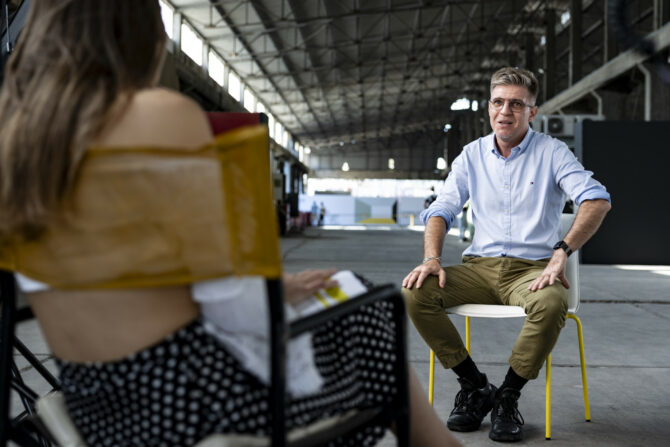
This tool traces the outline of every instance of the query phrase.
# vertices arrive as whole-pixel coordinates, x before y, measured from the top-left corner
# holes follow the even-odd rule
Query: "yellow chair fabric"
[[[270,180],[267,127],[263,125],[242,127],[218,136],[212,143],[198,148],[93,148],[88,151],[81,165],[75,185],[58,218],[36,242],[14,241],[0,249],[0,268],[15,271],[57,288],[123,288],[185,284],[200,280],[231,275],[257,275],[277,279],[281,273],[277,225],[274,213]]]

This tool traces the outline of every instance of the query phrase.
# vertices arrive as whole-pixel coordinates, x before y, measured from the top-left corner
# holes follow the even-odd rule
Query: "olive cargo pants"
[[[445,368],[451,368],[462,362],[468,354],[460,336],[443,309],[462,304],[488,304],[521,306],[527,314],[526,320],[513,348],[509,361],[510,365],[517,374],[527,379],[536,379],[547,356],[552,350],[565,323],[567,308],[567,289],[558,281],[552,286],[532,292],[528,288],[532,281],[539,276],[547,265],[547,260],[536,261],[504,257],[464,257],[462,264],[444,267],[446,274],[446,286],[440,289],[437,277],[432,275],[426,278],[421,288],[402,289],[409,316],[420,334]]]

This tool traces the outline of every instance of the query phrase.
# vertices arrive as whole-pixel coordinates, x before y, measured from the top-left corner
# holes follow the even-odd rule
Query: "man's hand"
[[[291,304],[295,304],[307,298],[320,289],[334,287],[338,285],[337,281],[329,279],[331,276],[336,273],[337,269],[329,269],[313,270],[309,269],[296,274],[284,273],[282,277],[284,292],[284,300]]]
[[[440,264],[439,260],[433,259],[419,265],[415,268],[403,279],[402,286],[406,288],[411,289],[414,284],[416,288],[420,288],[426,278],[430,275],[438,276],[438,283],[441,288],[445,287],[446,279],[446,274]]]
[[[556,278],[564,285],[567,290],[571,287],[565,275],[565,270],[568,257],[565,251],[561,249],[556,249],[548,264],[540,276],[533,281],[529,286],[528,289],[534,292],[538,290],[542,289],[548,285],[554,285]]]

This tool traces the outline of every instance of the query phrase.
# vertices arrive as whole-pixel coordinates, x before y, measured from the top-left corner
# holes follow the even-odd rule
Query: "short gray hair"
[[[495,72],[492,76],[490,86],[491,93],[495,87],[501,85],[515,85],[522,86],[527,88],[533,100],[536,100],[539,89],[539,84],[537,79],[531,71],[516,67],[503,67]]]

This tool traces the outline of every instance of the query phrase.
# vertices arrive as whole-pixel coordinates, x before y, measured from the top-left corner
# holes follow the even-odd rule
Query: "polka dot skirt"
[[[59,362],[63,389],[69,413],[89,446],[190,446],[212,433],[268,434],[270,430],[268,388],[240,367],[238,361],[203,328],[200,321],[195,321],[159,343],[123,360],[107,363],[78,364]],[[363,307],[360,311],[330,322],[313,334],[316,364],[325,380],[322,390],[314,395],[298,399],[289,399],[287,410],[287,428],[305,425],[319,419],[343,413],[355,408],[362,409],[391,401],[396,392],[394,369],[396,358],[394,347],[395,331],[391,316],[393,303],[385,301]],[[329,445],[358,447],[374,445],[383,437],[386,427],[368,426],[358,432],[337,440]]]

